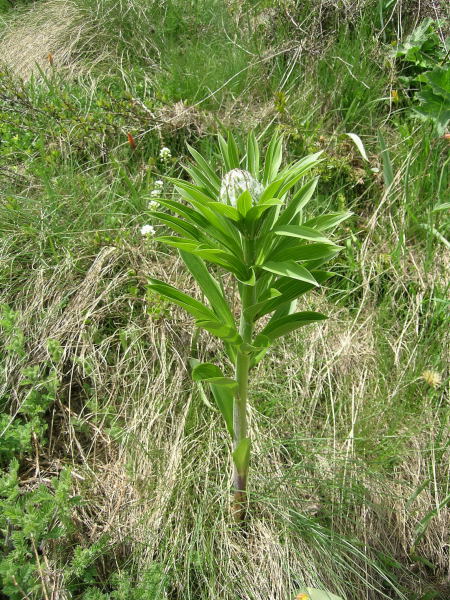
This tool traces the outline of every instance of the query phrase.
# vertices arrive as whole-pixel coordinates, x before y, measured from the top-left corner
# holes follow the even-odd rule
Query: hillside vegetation
[[[446,0],[43,0],[16,2],[0,0],[0,597],[15,600],[293,600],[304,585],[325,589],[347,600],[445,600],[450,597],[449,512],[449,309],[450,253],[449,187],[450,109],[449,10]],[[250,422],[253,440],[248,528],[244,535],[230,518],[229,441],[214,403],[190,378],[189,357],[227,365],[221,348],[208,334],[196,332],[192,318],[148,289],[148,277],[164,279],[201,298],[177,254],[140,231],[147,224],[164,233],[148,212],[161,180],[165,197],[175,194],[166,177],[186,177],[182,166],[190,163],[187,142],[220,169],[217,134],[231,132],[242,146],[250,129],[265,148],[275,130],[282,134],[285,164],[322,150],[324,159],[313,173],[321,178],[306,215],[349,210],[354,215],[335,231],[343,250],[332,262],[333,279],[301,303],[303,310],[318,310],[330,316],[324,323],[307,326],[277,344],[252,373]]]

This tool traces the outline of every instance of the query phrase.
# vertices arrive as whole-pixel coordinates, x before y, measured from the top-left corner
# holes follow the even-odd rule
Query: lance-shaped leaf
[[[180,255],[188,269],[191,273],[208,300],[214,312],[228,325],[234,327],[234,318],[219,284],[214,277],[210,274],[203,261],[198,257],[190,253],[180,251]]]
[[[237,209],[239,213],[244,218],[252,207],[252,197],[249,191],[245,190],[237,199]]]
[[[313,228],[323,231],[334,227],[339,224],[353,215],[353,213],[349,211],[340,212],[327,214],[314,218],[302,224],[305,226]]]
[[[252,272],[245,265],[245,264],[233,255],[225,251],[214,248],[206,248],[199,246],[191,252],[207,261],[217,264],[223,267],[228,271],[234,274],[241,281],[246,282],[252,280]]]
[[[209,385],[215,401],[224,419],[228,432],[232,438],[234,434],[233,421],[234,391],[229,387],[210,383]]]
[[[292,237],[328,244],[333,245],[333,242],[314,229],[301,225],[285,225],[275,227],[274,232],[277,235]]]
[[[295,176],[300,172],[304,175],[312,168],[316,166],[323,161],[318,159],[324,151],[319,151],[319,152],[308,155],[297,161],[292,164],[287,165],[279,174],[287,180]]]
[[[283,201],[277,198],[273,198],[266,200],[262,203],[260,202],[256,205],[251,208],[247,213],[245,218],[246,222],[251,223],[256,221],[269,209],[275,206],[281,206],[283,203]]]
[[[293,261],[277,262],[272,262],[270,261],[262,265],[262,269],[279,275],[296,279],[310,283],[314,285],[319,285],[311,273],[305,268]]]
[[[271,320],[255,339],[254,343],[258,344],[259,335],[267,337],[272,341],[279,337],[287,334],[307,324],[324,320],[328,317],[320,313],[309,311],[299,312],[277,319]]]
[[[319,178],[317,177],[307,183],[298,190],[287,205],[285,210],[283,211],[275,224],[275,227],[279,227],[290,224],[296,216],[309,201],[312,197],[316,189]]]
[[[216,198],[208,196],[198,189],[198,187],[181,180],[170,178],[165,178],[169,181],[173,183],[175,187],[182,197],[199,211],[207,221],[227,239],[228,243],[234,244],[239,252],[239,245],[240,239],[238,233],[233,226],[229,222],[214,211],[209,207],[209,203]]]
[[[217,319],[213,311],[197,300],[174,287],[160,280],[151,278],[148,287],[183,308],[198,320],[211,321],[216,321]]]
[[[209,241],[207,237],[196,227],[190,223],[177,217],[172,216],[162,212],[157,211],[153,211],[149,214],[168,226],[173,230],[183,236],[187,236],[200,243],[204,243]]]
[[[288,173],[285,176],[285,181],[277,194],[281,197],[285,194],[305,175],[307,171],[321,163],[322,161],[317,159],[322,153],[322,151],[317,153],[310,155],[299,161],[289,169]]]
[[[208,205],[211,209],[219,213],[223,216],[236,222],[240,220],[241,216],[237,209],[230,205],[225,204],[221,202],[210,202]]]
[[[222,323],[216,319],[212,320],[207,320],[201,319],[196,321],[196,325],[208,331],[225,342],[227,343],[236,345],[242,343],[242,339],[235,327],[232,327]]]
[[[248,134],[247,145],[246,168],[252,175],[256,179],[258,179],[259,171],[259,148],[257,140],[255,135],[253,131]]]
[[[234,463],[239,474],[241,475],[245,473],[249,460],[251,443],[250,438],[242,438],[239,443],[235,449],[232,454]]]
[[[198,242],[190,238],[186,238],[174,236],[159,236],[153,239],[156,241],[163,243],[166,245],[176,248],[180,250],[184,250],[188,252],[192,252],[196,250],[199,246]]]
[[[217,193],[220,191],[220,187],[221,183],[220,179],[217,175],[212,168],[200,153],[187,143],[188,150],[197,163],[198,167],[208,179],[214,187]]]
[[[227,143],[221,134],[218,134],[218,137],[219,145],[222,157],[225,167],[226,171],[230,171],[234,168],[231,163],[230,160],[228,152],[228,145]]]
[[[272,181],[276,176],[279,170],[281,164],[282,158],[282,137],[277,135],[277,133],[275,133],[270,142],[266,155],[264,168],[263,181],[266,184]]]
[[[316,284],[284,277],[276,281],[270,291],[270,296],[249,307],[245,312],[246,317],[256,320],[267,314],[273,312],[286,303],[292,302],[305,293],[315,288]],[[321,285],[323,283],[334,274],[326,271],[312,271],[311,273],[316,281]]]
[[[240,162],[239,151],[235,140],[230,130],[227,137],[227,144],[229,161],[232,166],[231,168],[240,168]]]
[[[173,212],[182,216],[192,224],[198,226],[201,230],[208,234],[211,238],[225,246],[233,252],[241,255],[241,249],[239,244],[235,240],[224,234],[208,221],[201,213],[194,209],[179,202],[171,200],[158,200],[159,203],[173,211]],[[209,202],[208,205],[210,208],[214,206],[215,202]]]
[[[193,379],[200,382],[204,381],[209,385],[217,406],[224,419],[228,431],[233,437],[233,415],[234,393],[232,386],[215,383],[211,383],[212,379],[218,379],[223,378],[223,374],[220,368],[210,363],[200,363],[195,359],[191,359],[190,362],[194,366],[192,374]]]
[[[184,170],[188,173],[197,186],[208,192],[208,195],[214,195],[218,194],[219,190],[209,179],[199,168],[193,165],[183,165]]]
[[[201,363],[194,367],[192,374],[192,379],[195,381],[205,381],[211,384],[222,387],[226,387],[233,391],[237,390],[237,383],[234,379],[224,376],[224,375],[219,367],[211,363]]]
[[[265,260],[268,254],[281,244],[281,240],[272,233],[275,229],[289,224],[293,222],[298,214],[301,210],[311,198],[317,186],[318,177],[308,183],[299,190],[289,202],[284,210],[276,212],[271,211],[272,220],[268,218],[262,230],[265,235],[261,235],[261,242],[258,244],[257,251],[258,262]]]
[[[299,261],[324,260],[328,260],[334,257],[342,248],[339,246],[321,243],[303,244],[294,243],[290,246],[286,247],[278,247],[268,258],[268,260],[279,261],[293,260],[297,262]]]

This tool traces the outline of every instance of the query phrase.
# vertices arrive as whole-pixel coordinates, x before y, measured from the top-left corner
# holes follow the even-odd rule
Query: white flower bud
[[[242,193],[246,191],[249,191],[252,197],[253,204],[255,205],[258,201],[264,189],[263,185],[259,182],[247,171],[239,169],[233,169],[223,176],[220,192],[220,199],[222,203],[230,204],[236,208],[237,200]]]

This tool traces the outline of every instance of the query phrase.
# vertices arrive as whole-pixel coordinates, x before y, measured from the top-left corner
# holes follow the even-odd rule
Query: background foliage
[[[395,0],[246,2],[107,0],[0,2],[0,332],[1,589],[4,597],[102,599],[244,599],[291,598],[305,586],[322,587],[346,598],[448,599],[448,283],[449,279],[448,158],[448,8],[445,2]],[[276,128],[285,135],[284,149],[291,161],[322,149],[327,159],[314,171],[321,179],[310,213],[353,211],[339,242],[345,249],[333,263],[332,295],[315,294],[302,308],[333,315],[314,331],[303,330],[280,342],[254,374],[251,427],[257,433],[251,533],[243,547],[227,517],[229,475],[222,472],[228,438],[215,435],[221,418],[207,397],[191,384],[186,365],[194,350],[202,362],[225,362],[217,344],[205,334],[195,341],[192,320],[147,289],[148,277],[166,279],[192,294],[192,283],[173,255],[139,230],[152,222],[149,207],[155,182],[165,175],[179,177],[189,158],[186,141],[218,165],[214,135],[228,127],[241,141],[254,125],[263,146]],[[159,150],[169,146],[172,158],[162,161]]]

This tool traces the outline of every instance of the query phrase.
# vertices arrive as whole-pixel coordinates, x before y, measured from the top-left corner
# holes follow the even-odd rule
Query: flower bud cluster
[[[236,168],[225,174],[222,180],[220,192],[220,200],[224,203],[236,207],[239,196],[246,191],[248,191],[252,197],[252,201],[254,205],[257,203],[264,189],[261,183],[256,180],[248,171]]]

